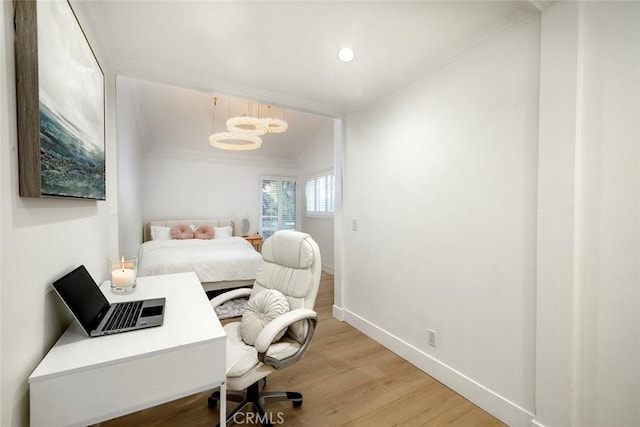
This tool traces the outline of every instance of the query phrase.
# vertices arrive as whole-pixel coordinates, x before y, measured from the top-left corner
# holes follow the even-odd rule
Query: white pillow
[[[170,227],[158,226],[152,226],[150,227],[151,233],[151,239],[154,240],[171,240]]]
[[[266,325],[276,318],[289,311],[290,306],[286,296],[277,290],[268,289],[251,296],[243,313],[240,325],[240,330],[241,336],[244,342],[250,345],[254,345],[257,338]],[[284,329],[278,333],[273,342],[278,341],[285,333],[287,328]]]
[[[233,230],[231,226],[225,226],[223,227],[213,227],[214,229],[214,239],[225,238],[229,238],[233,236]]]

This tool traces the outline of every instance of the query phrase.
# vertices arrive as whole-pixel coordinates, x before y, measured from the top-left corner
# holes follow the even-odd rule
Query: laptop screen
[[[97,285],[84,266],[81,265],[52,284],[54,288],[74,315],[81,325],[88,333],[97,326],[95,323],[98,313],[109,306],[107,299],[100,290]]]

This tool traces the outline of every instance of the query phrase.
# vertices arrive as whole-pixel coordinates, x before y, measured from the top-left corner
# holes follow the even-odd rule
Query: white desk
[[[166,296],[164,324],[158,327],[94,338],[87,337],[76,322],[69,327],[30,376],[30,413],[32,426],[89,425],[220,386],[220,421],[224,425],[226,409],[226,335],[194,272],[178,274],[138,278],[137,290],[130,295],[113,295],[109,289],[109,281],[100,287],[110,302]]]

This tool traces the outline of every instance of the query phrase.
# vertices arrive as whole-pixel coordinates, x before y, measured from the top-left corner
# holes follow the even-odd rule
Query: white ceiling
[[[210,132],[210,116],[204,113],[210,106],[211,94],[222,94],[334,117],[340,116],[349,109],[374,101],[429,72],[476,45],[539,12],[536,6],[541,0],[521,1],[343,1],[112,1],[74,1],[74,7],[79,7],[111,68],[121,75],[192,89],[182,94],[167,85],[141,84],[147,123],[156,140],[173,133],[172,140],[192,141]],[[286,140],[294,144],[299,137],[308,138],[320,125],[306,115],[297,116],[292,112],[287,115],[290,128]],[[337,61],[337,50],[350,45],[356,52],[355,60],[347,64]],[[284,148],[273,156],[298,155],[295,149]],[[184,137],[186,131],[194,133],[193,139]]]

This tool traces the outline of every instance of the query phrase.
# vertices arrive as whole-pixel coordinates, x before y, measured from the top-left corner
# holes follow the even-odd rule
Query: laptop
[[[88,336],[92,337],[118,333],[159,326],[163,324],[164,315],[165,297],[159,298],[110,304],[84,266],[81,265],[53,283],[53,287]]]

